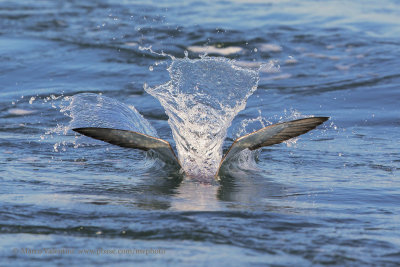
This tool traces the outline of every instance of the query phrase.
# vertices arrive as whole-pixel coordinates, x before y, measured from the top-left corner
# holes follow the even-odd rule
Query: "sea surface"
[[[132,265],[171,266],[398,266],[400,257],[400,2],[392,0],[370,1],[287,1],[283,0],[151,1],[74,0],[58,1],[0,1],[0,266],[128,266]],[[248,99],[246,106],[233,120],[223,147],[225,151],[235,138],[274,123],[311,116],[327,116],[331,119],[311,132],[285,143],[260,149],[215,182],[198,181],[164,165],[151,154],[131,149],[122,148],[80,136],[70,129],[77,123],[129,128],[139,120],[147,122],[160,137],[176,146],[164,107],[147,91],[170,81],[170,65],[178,59],[199,60],[218,57],[231,64],[259,72],[258,88]],[[134,109],[144,117],[135,120]],[[189,82],[193,73],[183,73]],[[221,79],[231,79],[222,72]]]

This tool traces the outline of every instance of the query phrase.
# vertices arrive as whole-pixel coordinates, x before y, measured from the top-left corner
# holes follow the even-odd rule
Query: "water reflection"
[[[288,188],[287,186],[268,179],[267,174],[256,171],[243,170],[232,173],[225,173],[219,182],[209,183],[201,182],[187,177],[172,175],[165,177],[153,176],[143,180],[144,184],[138,186],[133,196],[135,205],[143,208],[155,210],[160,209],[166,209],[180,211],[216,211],[236,209],[257,209],[270,210],[272,207],[271,203],[277,198],[281,199],[285,199],[288,194]]]
[[[71,203],[90,205],[89,209],[97,209],[97,206],[113,208],[125,213],[128,208],[134,211],[138,209],[160,211],[166,210],[179,211],[221,211],[234,209],[239,210],[270,210],[278,198],[280,202],[287,200],[293,190],[285,184],[278,183],[275,175],[258,168],[256,162],[246,159],[244,165],[234,161],[222,172],[219,181],[203,182],[184,175],[180,170],[164,164],[163,162],[148,155],[143,160],[143,154],[137,155],[128,149],[108,149],[101,146],[94,146],[90,151],[83,148],[70,151],[61,155],[66,155],[71,153],[76,154],[73,158],[78,158],[78,154],[87,160],[82,164],[77,165],[75,161],[64,160],[63,164],[64,168],[73,167],[80,171],[75,175],[71,175],[69,179],[60,181],[57,177],[52,177],[41,176],[39,182],[43,180],[55,185],[61,184],[56,191],[70,199]],[[82,149],[91,155],[81,154]],[[280,203],[275,209],[281,207]]]
[[[171,210],[188,211],[211,211],[224,210],[224,206],[222,202],[218,201],[217,197],[219,186],[213,184],[197,182],[190,179],[185,179],[180,185],[177,189],[175,194],[173,198],[171,198]]]

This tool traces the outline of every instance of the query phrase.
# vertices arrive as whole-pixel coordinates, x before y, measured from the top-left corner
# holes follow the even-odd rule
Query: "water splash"
[[[245,108],[248,97],[257,89],[259,78],[259,73],[262,67],[276,70],[272,61],[268,65],[262,64],[257,69],[241,68],[234,60],[204,56],[194,60],[187,57],[189,53],[185,52],[185,58],[181,59],[171,58],[172,62],[167,69],[170,75],[170,82],[152,88],[144,86],[145,91],[159,100],[169,117],[168,122],[171,128],[179,159],[185,174],[198,179],[214,177],[218,170],[222,157],[222,148],[229,128],[235,116]],[[72,96],[56,96],[52,95],[42,100],[45,102],[50,101],[53,107],[56,100],[63,99],[59,110],[71,119],[67,125],[58,125],[46,132],[46,136],[70,134],[73,128],[86,127],[101,127],[135,131],[152,136],[158,137],[156,130],[149,123],[133,106],[129,106],[100,94],[84,93]],[[259,117],[243,120],[237,129],[233,129],[233,137],[237,138],[273,123],[262,116],[259,109]],[[232,165],[235,169],[252,170],[256,169],[255,159],[259,151],[242,150],[237,156]],[[306,117],[295,110],[284,110],[285,115],[274,119],[280,121]],[[85,143],[104,143],[82,136],[75,138],[73,144],[75,148]],[[53,146],[54,151],[64,150],[71,144],[66,141],[60,141]],[[296,144],[297,138],[285,142],[289,147]],[[29,102],[36,101],[33,96]]]
[[[111,128],[135,131],[158,137],[156,130],[151,125],[133,106],[129,106],[118,101],[100,94],[88,93],[83,93],[72,96],[60,96],[56,98],[51,96],[43,100],[44,103],[51,100],[62,98],[61,103],[57,106],[63,114],[72,119],[66,124],[60,124],[47,130],[40,138],[44,140],[48,138],[53,138],[53,133],[57,136],[65,136],[72,132],[71,129],[82,127],[98,127]],[[88,143],[102,144],[103,142],[83,136],[75,138],[73,141],[67,140],[63,140],[54,144],[53,148],[54,152],[65,151],[70,144],[75,148]],[[57,104],[51,102],[52,106]]]
[[[133,106],[129,106],[109,97],[91,93],[84,93],[63,99],[68,103],[59,111],[72,118],[68,126],[65,130],[82,127],[101,127],[135,131],[158,137],[156,130],[151,125]]]
[[[201,177],[213,177],[217,171],[222,155],[222,145],[227,133],[227,129],[238,112],[244,109],[248,97],[256,90],[259,78],[258,71],[237,67],[230,59],[203,56],[202,58],[192,60],[188,58],[174,59],[169,68],[170,81],[154,88],[146,87],[147,92],[158,99],[169,117],[168,123],[171,127],[177,150],[179,159],[186,174],[190,176]]]

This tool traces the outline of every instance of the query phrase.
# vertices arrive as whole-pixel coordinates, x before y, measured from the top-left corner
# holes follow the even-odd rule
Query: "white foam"
[[[200,54],[216,54],[224,56],[226,56],[238,53],[242,51],[243,49],[242,47],[230,46],[231,47],[220,48],[213,46],[189,46],[187,49],[192,52]]]
[[[9,114],[20,116],[28,115],[32,114],[36,112],[35,110],[30,110],[15,108],[13,108],[8,110]]]
[[[263,52],[272,52],[277,53],[282,51],[282,47],[276,44],[273,44],[268,43],[260,45],[259,50]]]

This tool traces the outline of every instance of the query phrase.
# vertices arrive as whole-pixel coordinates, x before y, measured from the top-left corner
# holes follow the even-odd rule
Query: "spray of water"
[[[170,81],[154,88],[146,87],[147,92],[158,99],[169,117],[168,123],[171,127],[177,150],[179,159],[186,174],[190,176],[203,177],[212,177],[217,171],[222,155],[222,145],[226,136],[227,130],[236,114],[245,108],[248,97],[256,90],[258,82],[258,71],[237,67],[230,59],[208,57],[192,60],[187,58],[173,60],[168,70],[170,75]]]
[[[243,67],[237,62],[224,58],[203,56],[198,59],[189,59],[186,52],[185,58],[179,59],[170,57],[172,61],[167,69],[171,79],[164,84],[151,88],[147,86],[144,87],[147,92],[159,100],[169,118],[168,122],[171,128],[177,151],[178,157],[185,173],[189,176],[208,179],[216,174],[222,157],[222,147],[232,121],[239,112],[244,109],[248,98],[257,88],[260,68],[275,70],[273,63],[257,65],[255,70]],[[72,96],[64,97],[59,110],[72,119],[67,125],[60,125],[48,131],[46,135],[58,134],[59,135],[71,133],[70,129],[82,127],[99,127],[130,130],[147,134],[158,138],[156,131],[144,117],[132,106],[128,106],[116,100],[97,94],[85,93]],[[236,138],[263,127],[271,123],[262,117],[260,112],[259,117],[242,121],[235,134]],[[254,159],[257,152],[245,150],[238,155],[237,165],[254,168]],[[73,145],[77,147],[83,143],[103,143],[86,137],[75,138]],[[255,129],[246,127],[255,123],[259,125]],[[58,142],[55,146],[55,150],[64,145]]]
[[[68,124],[60,124],[47,130],[40,138],[44,140],[49,138],[53,138],[53,135],[58,136],[68,135],[73,128],[88,127],[98,127],[119,129],[128,130],[144,133],[158,138],[156,130],[151,125],[133,106],[129,106],[118,101],[100,94],[88,93],[82,93],[72,96],[47,97],[43,101],[45,102],[62,98],[60,103],[51,102],[52,107],[56,105],[64,115],[71,118]],[[62,151],[66,151],[66,148],[71,145],[76,148],[84,144],[91,143],[100,144],[104,143],[84,136],[76,137],[72,142],[69,140],[63,140],[55,143],[53,147],[55,152]]]
[[[68,126],[67,131],[74,128],[85,127],[98,127],[111,128],[134,131],[144,133],[156,137],[158,137],[156,130],[151,125],[133,106],[129,106],[109,97],[91,93],[82,93],[63,100],[67,101],[67,105],[63,106],[60,111],[72,118]]]

